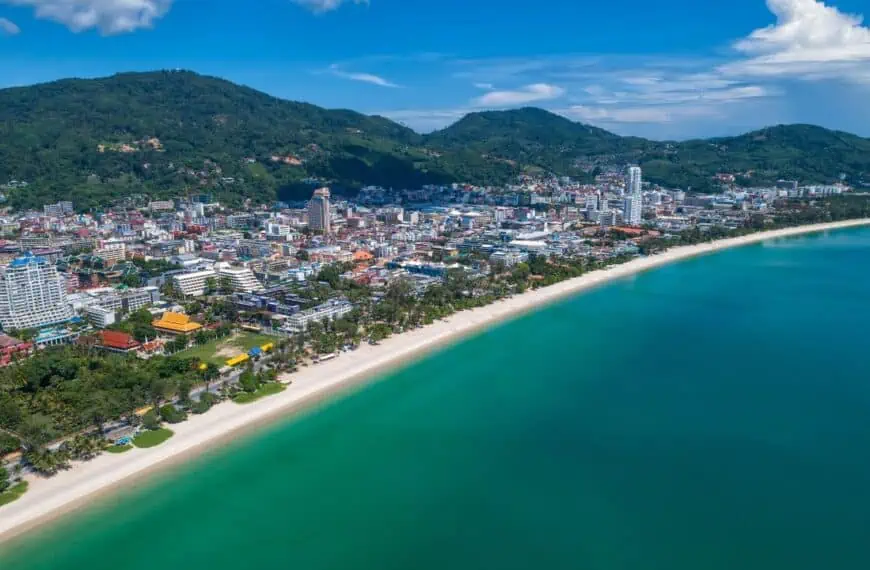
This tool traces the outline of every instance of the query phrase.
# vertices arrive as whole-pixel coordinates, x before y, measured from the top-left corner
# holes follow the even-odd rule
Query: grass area
[[[198,358],[204,362],[212,363],[218,366],[224,366],[227,360],[233,356],[243,353],[247,353],[250,349],[269,343],[274,343],[277,339],[273,336],[249,332],[242,332],[223,339],[218,339],[202,345],[193,347],[181,352],[178,356],[189,358]],[[218,353],[231,351],[232,355],[218,355]]]
[[[134,448],[134,446],[130,444],[124,445],[113,445],[105,449],[108,453],[119,454],[124,453]]]
[[[276,383],[263,384],[255,393],[242,392],[233,397],[233,401],[239,404],[245,404],[254,402],[262,398],[283,392],[286,388],[283,384]]]
[[[137,436],[133,439],[133,443],[136,447],[143,448],[149,448],[157,446],[163,443],[173,436],[175,434],[170,430],[165,428],[161,428],[156,430],[146,431]]]
[[[23,481],[12,486],[4,492],[0,494],[0,506],[2,506],[11,503],[24,495],[28,488],[28,482]]]

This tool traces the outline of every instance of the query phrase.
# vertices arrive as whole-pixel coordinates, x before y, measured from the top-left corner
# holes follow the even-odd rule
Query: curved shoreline
[[[22,498],[0,509],[0,543],[47,523],[66,513],[83,507],[101,495],[131,484],[155,471],[189,460],[203,451],[237,438],[242,434],[325,400],[336,394],[361,385],[382,373],[407,363],[483,329],[591,288],[668,264],[711,253],[779,238],[870,225],[870,218],[777,230],[673,249],[661,254],[638,259],[497,302],[488,306],[455,314],[443,321],[393,337],[376,346],[364,345],[354,352],[316,366],[302,369],[293,375],[293,383],[282,393],[243,407],[226,401],[204,415],[191,417],[187,422],[173,426],[176,435],[161,446],[150,449],[136,449],[121,455],[104,454],[90,462],[81,464],[50,479],[30,479],[30,490]]]

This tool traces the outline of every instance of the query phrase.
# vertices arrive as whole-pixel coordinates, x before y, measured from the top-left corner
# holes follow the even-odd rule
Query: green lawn
[[[204,362],[211,363],[221,367],[225,365],[226,361],[233,356],[243,353],[247,353],[252,348],[276,342],[277,338],[272,336],[249,332],[242,332],[223,339],[219,339],[202,345],[193,347],[181,352],[178,356],[190,358],[198,358]],[[232,349],[232,354],[226,355],[218,355],[219,352],[228,352]]]
[[[105,450],[109,453],[118,454],[124,453],[134,448],[134,446],[130,444],[124,445],[112,445]]]
[[[137,436],[133,439],[133,443],[136,447],[143,448],[148,448],[155,447],[163,443],[173,436],[175,434],[170,430],[165,428],[161,428],[156,430],[146,431]]]
[[[0,494],[0,506],[8,504],[20,498],[28,490],[28,482],[24,481],[12,486],[4,492]]]
[[[242,392],[236,395],[233,399],[234,402],[241,404],[251,403],[265,397],[277,394],[283,392],[286,388],[283,384],[276,383],[263,384],[255,393]]]

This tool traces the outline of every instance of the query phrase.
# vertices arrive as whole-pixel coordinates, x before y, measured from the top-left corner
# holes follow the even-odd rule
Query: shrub
[[[187,415],[185,412],[178,409],[173,404],[168,404],[160,408],[160,416],[166,421],[171,424],[181,423],[187,419]]]
[[[154,410],[149,410],[142,418],[142,425],[145,429],[150,430],[155,430],[159,428],[161,423],[160,418]]]
[[[190,410],[195,414],[202,414],[208,412],[218,400],[217,396],[212,393],[209,392],[201,394],[199,401],[193,403]]]
[[[16,438],[8,434],[0,432],[0,456],[16,451],[21,447],[21,442]]]

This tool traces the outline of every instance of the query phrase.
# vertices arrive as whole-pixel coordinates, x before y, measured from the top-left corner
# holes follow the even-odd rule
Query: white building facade
[[[262,290],[263,286],[256,278],[252,270],[245,267],[222,266],[217,268],[217,278],[219,282],[222,280],[228,280],[231,287],[234,292],[239,292],[250,293]]]
[[[43,258],[31,255],[25,255],[14,260],[7,266],[0,269],[0,322],[5,330],[36,328],[66,322],[73,318],[74,314],[71,306],[67,303],[64,283],[53,265]]]
[[[287,321],[287,327],[298,333],[307,329],[310,323],[323,321],[324,319],[333,320],[340,318],[353,310],[353,306],[348,300],[331,300],[326,303],[320,305],[309,310],[298,313],[290,317]]]
[[[625,193],[631,195],[638,194],[638,195],[642,193],[642,171],[640,167],[636,166],[631,166],[627,168],[625,178]]]
[[[635,194],[626,195],[624,202],[624,211],[623,220],[625,224],[632,226],[640,226],[642,222],[642,196]]]
[[[172,275],[171,278],[176,288],[185,296],[201,296],[205,294],[206,286],[208,279],[216,279],[216,273],[211,269],[206,271],[202,271]]]

